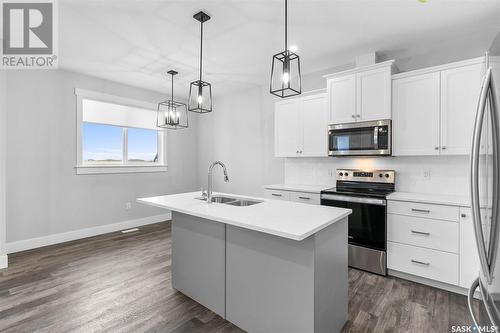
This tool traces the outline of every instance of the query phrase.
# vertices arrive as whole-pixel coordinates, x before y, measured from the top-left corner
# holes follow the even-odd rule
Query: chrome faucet
[[[212,176],[212,172],[213,168],[217,165],[219,165],[223,168],[224,176],[224,181],[228,183],[229,179],[227,172],[226,166],[220,161],[215,161],[210,165],[208,173],[208,180],[207,199],[207,203],[212,203],[212,182],[213,184]]]

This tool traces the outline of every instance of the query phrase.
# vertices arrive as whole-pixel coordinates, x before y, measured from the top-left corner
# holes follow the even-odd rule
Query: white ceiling
[[[165,74],[170,68],[179,71],[176,92],[187,94],[189,82],[197,78],[199,49],[199,23],[191,17],[199,10],[205,10],[213,18],[205,24],[204,57],[205,78],[213,84],[214,95],[268,83],[272,55],[283,50],[283,0],[183,0],[171,1],[125,0],[89,1],[59,0],[60,67],[79,72],[152,90],[166,92],[169,86]],[[428,0],[425,4],[415,0],[327,0],[323,1],[305,0],[289,0],[289,42],[297,45],[304,74],[352,62],[355,56],[372,51],[379,51],[383,54],[409,54],[453,40],[464,40],[463,49],[474,50],[479,55],[489,47],[495,35],[500,29],[500,0],[476,0],[462,1]]]

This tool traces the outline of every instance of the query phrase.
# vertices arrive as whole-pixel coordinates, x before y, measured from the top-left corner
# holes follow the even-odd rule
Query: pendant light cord
[[[172,72],[171,77],[171,95],[172,105],[174,102],[174,95],[173,90],[174,92],[173,81],[174,75]]]
[[[201,22],[201,30],[200,47],[200,76],[199,80],[202,81],[202,65],[203,47],[203,22]]]
[[[285,0],[285,36],[284,40],[285,46],[285,51],[289,50],[288,49],[287,46],[287,0]]]

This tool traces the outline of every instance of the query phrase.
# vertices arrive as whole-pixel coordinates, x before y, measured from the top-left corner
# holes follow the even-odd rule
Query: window
[[[97,165],[101,164],[110,165],[118,165],[123,163],[123,128],[117,126],[100,124],[88,123],[84,122],[83,125],[83,164],[93,164]]]
[[[156,105],[78,89],[74,89],[77,97],[77,174],[148,172],[166,171],[165,144],[166,135],[163,130],[156,128]]]
[[[135,128],[130,128],[128,131],[128,163],[158,163],[158,149],[157,145],[158,141],[157,136],[157,132],[152,130]]]

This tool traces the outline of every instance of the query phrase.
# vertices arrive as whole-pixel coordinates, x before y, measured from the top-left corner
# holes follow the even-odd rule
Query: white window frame
[[[128,128],[124,128],[123,135],[123,164],[117,165],[87,165],[83,163],[83,99],[87,99],[145,109],[157,112],[157,105],[152,103],[93,91],[75,88],[76,102],[76,172],[78,175],[91,174],[128,173],[165,172],[168,170],[167,159],[167,137],[165,129],[158,129],[158,163],[153,165],[150,163],[144,164],[128,162],[128,153],[127,149],[128,145]]]

